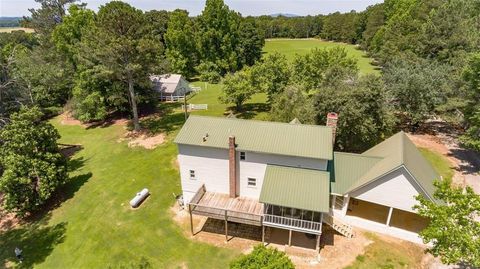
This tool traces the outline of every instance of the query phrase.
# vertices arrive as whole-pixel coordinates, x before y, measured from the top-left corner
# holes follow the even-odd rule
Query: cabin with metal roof
[[[232,222],[260,227],[264,241],[265,229],[273,230],[278,229],[289,230],[289,245],[292,240],[292,234],[311,234],[316,236],[317,249],[325,224],[347,237],[354,237],[356,226],[415,242],[422,243],[417,233],[429,223],[417,215],[412,207],[417,203],[415,196],[421,195],[433,201],[433,181],[440,177],[404,133],[400,132],[361,154],[341,152],[334,152],[332,142],[335,138],[337,115],[331,112],[327,116],[327,126],[305,125],[297,121],[286,123],[199,116],[190,116],[175,139],[179,151],[178,158],[184,202],[191,216],[198,215],[225,221],[225,232],[228,239],[228,223]]]
[[[178,74],[164,74],[162,75],[151,75],[150,77],[151,83],[152,81],[154,91],[158,93],[161,101],[177,101],[183,99],[187,95],[192,92],[192,90],[188,82],[184,79],[182,75]]]

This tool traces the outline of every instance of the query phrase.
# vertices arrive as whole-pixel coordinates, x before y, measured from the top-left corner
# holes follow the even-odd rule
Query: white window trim
[[[249,177],[247,177],[247,187],[250,188],[257,188],[257,178]],[[254,180],[255,185],[251,185],[249,184],[250,180],[250,179]]]
[[[242,161],[246,161],[246,152],[241,151],[239,154],[239,160]],[[242,152],[243,154],[243,160],[242,157]]]
[[[196,174],[195,170],[191,170],[190,168],[189,173],[189,179],[192,180],[196,180]],[[192,175],[192,171],[193,173],[193,178]]]

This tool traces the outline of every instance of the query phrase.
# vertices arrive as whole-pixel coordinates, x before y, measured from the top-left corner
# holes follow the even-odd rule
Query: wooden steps
[[[352,226],[328,214],[324,214],[323,217],[323,221],[329,225],[338,232],[348,238],[350,238],[354,237],[354,234]]]

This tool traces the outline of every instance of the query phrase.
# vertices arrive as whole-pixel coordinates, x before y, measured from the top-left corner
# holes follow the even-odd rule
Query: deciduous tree
[[[468,126],[467,130],[465,134],[461,139],[464,145],[477,150],[480,151],[480,54],[478,53],[470,58],[468,66],[465,69],[463,76],[464,80],[466,83],[466,87],[468,99],[468,104],[464,112],[466,123],[467,121]]]
[[[252,68],[252,77],[254,84],[253,86],[261,92],[265,92],[268,96],[269,101],[271,102],[275,96],[277,94],[282,92],[288,84],[291,78],[291,73],[290,66],[285,56],[279,53],[275,52],[266,56],[260,61],[255,64]]]
[[[296,118],[303,124],[314,124],[315,113],[312,100],[306,94],[304,90],[299,87],[295,86],[287,86],[283,91],[275,95],[272,102],[270,114],[270,119],[274,121],[286,122],[290,122]]]
[[[451,67],[443,64],[418,59],[413,61],[397,60],[388,64],[384,71],[384,79],[393,103],[398,111],[404,113],[412,125],[416,125],[434,114],[435,107],[445,103],[449,95],[452,91],[452,83],[451,78],[445,75],[451,73]]]
[[[245,69],[232,74],[227,74],[223,80],[222,86],[222,94],[219,99],[224,103],[228,104],[231,103],[235,104],[236,111],[242,111],[242,105],[255,93],[255,89],[252,87],[251,76],[251,70],[248,68]]]
[[[435,202],[421,196],[416,197],[420,204],[414,207],[419,215],[429,219],[429,224],[420,234],[424,242],[433,245],[427,250],[436,257],[440,257],[442,261],[447,264],[463,264],[475,267],[480,267],[480,222],[475,218],[480,218],[480,196],[475,193],[470,187],[463,189],[459,187],[451,187],[451,180],[444,180],[434,182],[436,189],[434,194]]]
[[[344,48],[339,47],[335,47],[331,49],[313,49],[308,53],[304,55],[297,55],[293,63],[293,82],[304,87],[307,90],[311,91],[340,80],[344,80],[356,75],[358,71],[357,60],[349,56]]]
[[[195,31],[192,19],[188,17],[188,12],[184,10],[179,10],[177,9],[170,14],[167,31],[165,35],[166,49],[166,55],[171,67],[172,71],[179,73],[188,78],[194,76],[195,72],[195,68],[198,64],[198,60],[195,41],[193,37],[195,33]]]
[[[314,99],[315,118],[316,124],[325,125],[327,113],[332,112],[338,113],[339,117],[336,141],[337,148],[347,151],[361,152],[375,145],[391,134],[394,125],[394,121],[391,108],[388,102],[385,87],[380,77],[373,75],[368,75],[348,81],[340,82],[333,86],[325,87],[319,90]]]

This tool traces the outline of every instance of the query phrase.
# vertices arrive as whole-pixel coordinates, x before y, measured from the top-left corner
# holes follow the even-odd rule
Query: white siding
[[[351,193],[350,196],[359,199],[407,211],[414,212],[412,208],[417,202],[414,196],[416,196],[423,192],[415,181],[403,167],[402,167],[363,187]]]
[[[195,193],[202,184],[205,184],[207,191],[223,193],[229,194],[229,171],[228,150],[186,145],[178,145],[179,151],[178,159],[180,167],[181,182],[185,201],[189,202]],[[271,164],[322,170],[327,170],[327,161],[315,159],[276,155],[251,152],[246,152],[246,160],[240,161],[240,152],[237,150],[237,190],[240,192],[236,195],[258,199],[260,194],[267,164]],[[257,187],[249,187],[247,183],[249,177],[257,179]],[[190,170],[194,170],[196,175],[196,180],[190,180]]]
[[[180,168],[181,182],[185,202],[189,202],[193,196],[202,184],[205,184],[206,189],[211,192],[228,193],[229,191],[229,174],[228,151],[223,149],[219,149],[184,145],[179,145],[179,152],[178,159]],[[196,180],[190,179],[190,170],[195,170]]]

